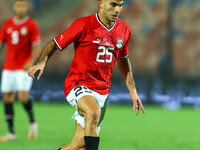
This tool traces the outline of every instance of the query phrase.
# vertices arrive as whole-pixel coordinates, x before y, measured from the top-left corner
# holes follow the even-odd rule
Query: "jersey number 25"
[[[114,50],[114,47],[111,47],[99,46],[98,50],[99,49],[100,50],[104,50],[102,51],[97,53],[96,61],[98,62],[105,63],[103,62],[110,63],[112,62],[112,58],[113,56],[112,52],[109,52],[109,50]],[[105,55],[110,56],[109,59],[104,59],[100,58],[100,56],[104,56]]]

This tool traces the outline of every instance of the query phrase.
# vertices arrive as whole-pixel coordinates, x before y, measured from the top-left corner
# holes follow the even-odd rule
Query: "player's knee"
[[[9,103],[13,103],[15,101],[13,99],[5,98],[4,97],[4,102],[5,104]]]
[[[24,104],[27,103],[28,99],[22,97],[18,97],[18,100],[22,103]]]
[[[28,98],[27,94],[24,94],[18,93],[18,99],[21,103],[25,103],[28,102]]]
[[[15,98],[15,94],[3,94],[4,103],[13,103]]]
[[[98,124],[101,114],[101,109],[99,108],[95,108],[97,109],[92,109],[88,111],[86,115],[87,115],[86,118],[87,121],[91,123],[96,125],[97,124]]]

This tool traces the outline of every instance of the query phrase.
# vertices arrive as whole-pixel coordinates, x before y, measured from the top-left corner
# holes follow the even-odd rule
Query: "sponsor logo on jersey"
[[[20,32],[22,35],[26,35],[28,31],[27,27],[22,27]]]
[[[98,44],[99,44],[101,40],[99,39],[95,40],[94,40],[91,42]]]
[[[61,35],[60,41],[64,38],[64,37],[65,36]]]
[[[9,34],[13,31],[12,27],[11,27],[7,29],[7,33]]]
[[[118,49],[122,48],[124,40],[123,42],[123,39],[117,39],[117,43],[116,46]]]

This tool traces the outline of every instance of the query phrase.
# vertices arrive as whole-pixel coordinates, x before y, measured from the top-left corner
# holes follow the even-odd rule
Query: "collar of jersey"
[[[14,18],[13,16],[13,20],[14,24],[19,25],[23,24],[23,23],[27,22],[30,17],[28,16],[25,17],[25,18],[20,21],[17,21],[15,16]]]
[[[98,13],[96,13],[96,17],[98,22],[105,28],[107,29],[105,30],[111,31],[114,27],[116,23],[116,20],[114,23],[112,27],[110,28],[109,28],[101,22],[99,18]]]

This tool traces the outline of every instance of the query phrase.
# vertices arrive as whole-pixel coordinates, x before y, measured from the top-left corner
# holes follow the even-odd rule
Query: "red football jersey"
[[[3,25],[1,29],[0,36],[0,42],[5,43],[7,44],[5,60],[3,69],[14,70],[23,69],[24,66],[26,62],[28,62],[31,58],[32,54],[31,50],[34,45],[40,44],[41,37],[40,36],[39,28],[37,24],[34,20],[27,16],[22,21],[18,22],[17,22],[15,17],[12,18],[7,20]]]
[[[129,56],[128,47],[131,34],[131,30],[129,26],[125,23],[119,19],[117,19],[113,26],[109,30],[100,20],[97,13],[93,15],[77,19],[73,24],[62,33],[55,38],[54,37],[54,42],[56,43],[60,50],[62,50],[67,47],[70,43],[74,42],[75,53],[74,58],[70,67],[70,72],[67,77],[65,83],[65,93],[67,97],[71,89],[78,85],[82,85],[87,87],[94,91],[104,95],[109,93],[109,88],[111,84],[110,80],[114,66],[118,58],[125,58]]]

